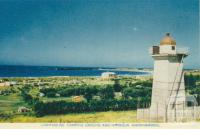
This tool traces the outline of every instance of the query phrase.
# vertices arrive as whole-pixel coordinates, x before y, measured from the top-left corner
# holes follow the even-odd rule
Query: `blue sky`
[[[186,68],[199,68],[200,64],[199,23],[199,4],[198,0],[39,0],[1,0],[0,3],[0,62],[1,65],[34,65],[79,66],[99,66],[122,67],[153,67],[153,61],[148,52],[149,47],[153,45],[158,45],[160,40],[165,34],[166,32],[170,32],[173,38],[176,39],[178,46],[186,46],[190,48],[190,55],[185,61]]]

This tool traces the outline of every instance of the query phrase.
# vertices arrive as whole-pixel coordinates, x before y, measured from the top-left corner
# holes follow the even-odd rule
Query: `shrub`
[[[92,100],[88,102],[73,102],[59,101],[47,102],[43,102],[37,101],[39,102],[35,103],[34,108],[33,108],[36,114],[36,116],[41,116],[53,114],[62,114],[71,113],[90,112],[100,111],[119,110],[132,110],[136,109],[137,101],[133,99],[131,100],[104,100],[96,101]]]

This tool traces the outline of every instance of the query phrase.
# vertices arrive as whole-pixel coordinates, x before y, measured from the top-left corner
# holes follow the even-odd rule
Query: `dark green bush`
[[[116,110],[114,111],[125,110],[134,110],[136,109],[137,101],[133,99],[131,100],[104,100],[96,101],[92,100],[88,102],[72,102],[60,101],[46,102],[42,102],[38,101],[34,106],[34,110],[37,116],[41,116],[53,114],[60,114],[73,113],[90,112],[103,111]]]

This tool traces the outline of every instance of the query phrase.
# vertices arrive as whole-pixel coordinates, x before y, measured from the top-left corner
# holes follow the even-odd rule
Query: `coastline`
[[[26,67],[20,66],[21,67],[15,66],[17,67],[12,66],[12,68],[2,67],[0,67],[0,78],[30,78],[49,77],[101,77],[101,74],[104,72],[109,72],[107,71],[114,72],[119,76],[148,76],[152,74],[152,70],[132,68],[97,68],[99,69],[90,68],[86,70],[85,68],[81,69],[79,66],[78,69],[73,68],[73,70],[65,69],[57,70],[56,67],[49,69],[48,67],[34,66],[34,68],[25,66]]]

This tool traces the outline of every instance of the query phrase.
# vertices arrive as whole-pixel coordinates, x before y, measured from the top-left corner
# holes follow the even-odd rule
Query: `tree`
[[[56,93],[52,91],[48,92],[46,94],[47,97],[55,97]]]
[[[106,87],[101,89],[100,91],[100,95],[102,99],[113,99],[114,97],[114,88],[111,86],[106,86]]]
[[[119,79],[115,79],[114,82],[114,87],[113,85],[114,89],[115,92],[119,92],[123,89],[122,88],[119,82]]]

